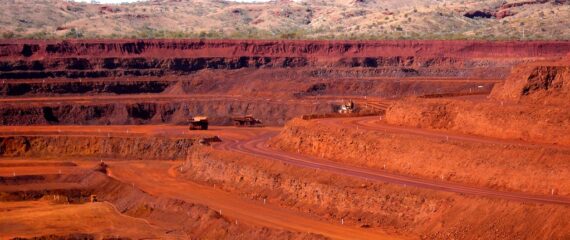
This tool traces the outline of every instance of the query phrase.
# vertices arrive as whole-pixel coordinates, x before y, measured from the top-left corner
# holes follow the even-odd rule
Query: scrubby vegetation
[[[431,39],[452,40],[459,39],[502,40],[570,40],[570,30],[567,26],[570,18],[570,1],[526,1],[522,4],[515,0],[501,1],[495,0],[448,2],[434,0],[420,1],[416,0],[358,1],[347,0],[257,3],[253,4],[217,1],[194,1],[144,2],[133,4],[111,5],[76,3],[59,0],[44,0],[31,5],[16,1],[6,3],[0,7],[5,14],[0,17],[0,38],[56,39],[83,38],[193,38],[216,39],[351,39],[374,40],[397,39]]]

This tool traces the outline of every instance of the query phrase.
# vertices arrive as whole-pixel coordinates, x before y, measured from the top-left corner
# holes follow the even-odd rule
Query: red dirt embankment
[[[186,57],[219,57],[252,56],[285,57],[346,57],[389,56],[441,56],[467,58],[506,58],[529,57],[550,57],[563,56],[570,51],[570,43],[562,41],[504,42],[470,41],[419,41],[415,40],[399,41],[332,41],[242,40],[78,40],[56,41],[28,40],[2,40],[0,44],[0,57],[7,59],[57,57],[125,57],[130,56],[159,58]]]
[[[0,137],[0,157],[20,158],[39,157],[43,159],[58,159],[74,157],[78,158],[101,159],[99,158],[126,159],[133,160],[137,159],[152,160],[180,160],[185,159],[188,153],[188,148],[195,144],[196,139],[178,139],[155,137],[133,137],[129,138],[113,137],[63,136],[17,136],[13,137]]]
[[[509,77],[504,83],[498,84],[493,88],[490,98],[499,101],[524,103],[529,104],[558,105],[566,106],[570,105],[569,98],[570,100],[570,61],[564,62],[541,62],[529,64],[525,64],[515,67]]]
[[[267,204],[302,212],[332,223],[339,223],[343,220],[345,225],[353,225],[365,228],[379,228],[407,236],[418,236],[422,239],[560,239],[567,237],[568,225],[564,219],[570,209],[564,206],[523,203],[464,196],[390,184],[374,182],[323,172],[316,174],[314,170],[305,169],[242,154],[201,148],[193,152],[181,169],[182,177],[205,184],[213,185],[226,191],[259,201],[261,205],[265,199]],[[340,153],[327,149],[321,149],[333,155]],[[325,142],[327,138],[321,135],[316,137]],[[358,156],[371,156],[360,151]],[[343,155],[353,151],[351,146],[346,151]],[[535,224],[544,221],[549,224]]]
[[[473,103],[468,101],[433,99],[411,99],[398,102],[389,107],[386,112],[386,121],[391,124],[438,130],[452,131],[462,133],[506,139],[518,139],[530,142],[570,146],[570,112],[565,106],[520,105],[502,104],[494,102]]]
[[[285,74],[276,74],[266,73],[256,76],[271,79],[277,79],[301,73],[304,78],[324,78],[401,77],[445,77],[480,79],[493,79],[504,78],[512,65],[532,59],[560,57],[560,52],[551,50],[570,48],[569,44],[562,42],[481,42],[457,41],[365,41],[341,42],[307,41],[242,41],[156,40],[84,40],[82,41],[23,41],[6,41],[0,45],[0,79],[7,79],[9,83],[16,80],[43,79],[119,78],[160,77],[166,80],[168,76],[189,75],[208,69],[213,71],[247,69],[272,69],[286,69]],[[305,68],[315,70],[299,73],[295,69]],[[246,78],[246,82],[257,79],[255,74]]]
[[[566,63],[556,62],[551,64],[543,63],[536,63],[520,66],[514,69],[511,75],[506,82],[495,86],[490,97],[493,101],[480,103],[452,100],[426,100],[412,99],[398,102],[387,109],[386,114],[387,123],[424,128],[446,130],[491,137],[509,139],[521,139],[525,141],[570,146],[570,110],[568,112],[570,92],[570,64]]]
[[[155,238],[162,239],[226,239],[230,238],[245,239],[259,238],[270,239],[325,239],[324,237],[314,234],[295,232],[252,225],[245,223],[235,224],[233,220],[221,215],[218,211],[207,206],[172,198],[151,195],[139,189],[133,184],[116,180],[99,172],[77,169],[83,174],[68,175],[56,174],[52,177],[43,177],[38,175],[33,183],[19,181],[17,187],[26,189],[33,185],[40,190],[28,191],[18,189],[14,191],[8,189],[14,182],[0,182],[0,207],[10,213],[0,216],[0,224],[6,231],[0,231],[0,238],[29,237],[52,234],[63,235],[82,232],[92,234],[95,239],[106,239],[113,235],[112,239],[122,237],[137,239]],[[96,225],[83,224],[76,216],[84,217],[89,222],[101,223]],[[27,207],[24,212],[17,207],[18,202],[24,205],[31,204],[38,208]],[[96,195],[99,203],[86,203],[92,193]],[[120,223],[129,223],[138,226],[125,229]],[[66,188],[69,182],[75,183],[74,188]],[[17,177],[5,177],[15,181]],[[28,224],[34,220],[37,224]],[[51,190],[49,186],[56,187]],[[101,208],[103,203],[106,208]]]
[[[121,213],[138,218],[146,219],[155,226],[165,229],[177,239],[183,238],[194,239],[227,239],[231,238],[242,239],[264,238],[269,239],[327,239],[324,237],[316,234],[295,232],[284,229],[279,229],[264,227],[242,223],[238,224],[224,216],[216,209],[212,209],[208,206],[179,199],[161,196],[154,196],[128,183],[121,182],[115,179],[105,177],[98,180],[92,180],[95,187],[94,192],[101,200],[112,202]]]
[[[385,170],[391,172],[431,179],[442,180],[509,191],[519,191],[540,194],[551,194],[552,190],[561,195],[570,195],[570,166],[568,161],[570,154],[568,150],[519,145],[451,140],[444,140],[416,135],[378,131],[359,130],[350,125],[342,126],[323,124],[318,122],[295,119],[289,122],[281,133],[271,141],[271,146],[288,151],[297,152],[347,164]]]
[[[328,77],[320,74],[331,75],[335,77],[347,76],[364,77],[367,73],[374,76],[409,77],[426,76],[491,79],[503,78],[512,65],[532,59],[554,58],[561,57],[570,50],[570,42],[496,42],[474,41],[281,41],[259,40],[95,40],[53,41],[14,40],[0,42],[0,78],[5,79],[84,78],[162,76],[189,74],[206,69],[218,70],[222,69],[265,68],[296,68],[325,67],[340,71],[336,73],[325,68],[304,77]],[[375,71],[361,73],[352,69],[372,69]]]
[[[269,100],[262,98],[245,99],[219,98],[211,97],[179,99],[175,97],[157,100],[158,96],[154,100],[150,98],[139,100],[128,99],[125,101],[121,99],[116,100],[100,98],[98,103],[91,103],[88,98],[80,98],[74,102],[54,103],[46,106],[45,103],[51,99],[46,97],[43,102],[27,103],[18,103],[0,104],[0,124],[5,125],[68,125],[72,124],[95,125],[156,124],[172,124],[187,125],[190,116],[199,115],[205,115],[209,117],[210,123],[218,125],[231,124],[231,117],[249,114],[260,117],[266,125],[282,125],[288,120],[294,117],[309,113],[327,113],[332,111],[334,105],[327,101],[298,101],[294,102]]]

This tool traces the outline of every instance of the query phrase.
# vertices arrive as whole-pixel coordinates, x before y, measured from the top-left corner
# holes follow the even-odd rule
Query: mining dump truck
[[[208,128],[208,121],[207,117],[203,116],[194,116],[190,121],[190,130],[207,130]]]
[[[341,105],[340,106],[338,110],[338,113],[344,114],[351,113],[354,111],[355,107],[355,105],[353,101],[349,101],[345,102]]]
[[[245,116],[237,117],[233,117],[232,120],[234,124],[234,126],[241,127],[263,127],[263,122],[262,124],[261,120],[255,118],[251,115],[247,115]]]

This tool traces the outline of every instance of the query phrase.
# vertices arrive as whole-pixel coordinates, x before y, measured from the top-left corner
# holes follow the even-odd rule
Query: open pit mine
[[[483,41],[314,41],[262,40],[0,40],[0,239],[446,239],[570,239],[570,41],[487,42]]]

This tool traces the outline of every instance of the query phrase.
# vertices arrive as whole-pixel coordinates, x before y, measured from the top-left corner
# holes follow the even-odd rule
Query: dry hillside
[[[5,0],[0,8],[3,13],[0,17],[0,33],[3,38],[215,38],[346,39],[481,39],[492,40],[515,39],[569,39],[570,1],[562,0],[463,0],[459,1],[431,0],[422,1],[416,0],[301,0],[297,1],[279,0],[263,3],[240,3],[221,0],[155,0],[130,4],[113,5],[78,3],[61,0],[39,0],[32,2],[25,0]]]

